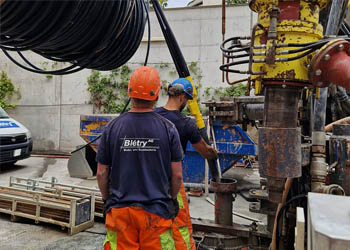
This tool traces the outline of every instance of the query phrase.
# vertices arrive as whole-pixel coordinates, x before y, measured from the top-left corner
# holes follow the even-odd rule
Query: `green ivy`
[[[247,91],[247,85],[242,83],[241,83],[239,84],[238,84],[225,88],[221,95],[221,96],[226,97],[234,97],[245,96]]]
[[[128,82],[131,74],[131,70],[128,65],[124,65],[117,69],[113,70],[106,74],[102,74],[101,72],[93,70],[91,75],[88,78],[88,90],[91,94],[90,101],[92,103],[99,113],[119,113],[123,110],[124,106],[128,99],[127,90]]]
[[[13,108],[17,106],[17,104],[10,103],[12,97],[15,95],[17,96],[17,100],[21,98],[21,96],[19,88],[16,89],[12,81],[7,75],[4,71],[1,71],[0,82],[0,106],[4,109],[6,109]]]
[[[247,4],[248,2],[248,0],[226,0],[226,4],[229,5],[243,4]]]
[[[207,87],[204,91],[205,96],[215,101],[219,98],[222,97],[234,97],[245,96],[247,92],[247,84],[242,83],[224,88],[222,87],[215,87],[217,88],[211,87]]]
[[[103,73],[93,70],[91,74],[88,78],[88,90],[90,93],[90,103],[94,105],[94,110],[99,113],[120,113],[128,99],[127,90],[128,82],[130,78],[132,71],[129,65],[125,65],[115,70],[113,70],[107,73]],[[190,72],[198,94],[197,102],[200,103],[200,92],[202,87],[201,80],[203,78],[201,70],[197,62],[189,62],[188,67]],[[167,72],[170,78],[175,78],[177,74],[175,66],[167,62],[160,62],[162,63],[149,64],[154,67],[160,72]],[[167,95],[166,88],[169,82],[166,78],[162,82],[162,88],[161,95],[163,96]],[[133,63],[138,66],[144,64],[138,63]],[[205,109],[200,106],[201,110],[205,111]]]
[[[162,8],[163,8],[167,7],[168,3],[168,0],[158,0]],[[152,2],[149,0],[150,7],[153,8]]]
[[[50,69],[49,65],[50,67],[49,62],[45,61],[40,63],[43,70],[46,71]],[[52,62],[51,64],[51,68],[50,70],[52,70],[56,68],[58,63],[56,62]],[[53,75],[51,74],[45,74],[45,77],[49,80],[53,78]]]

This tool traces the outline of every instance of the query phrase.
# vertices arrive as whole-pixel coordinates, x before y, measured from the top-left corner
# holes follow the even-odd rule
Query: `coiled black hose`
[[[151,34],[151,30],[149,12],[147,7],[146,5],[146,9],[148,28],[148,43],[147,48],[146,55],[144,63],[144,66],[147,66],[150,49]],[[72,154],[88,146],[96,141],[101,138],[102,134],[101,134],[94,139],[84,145],[80,147],[75,150],[74,150],[70,153]],[[125,104],[123,109],[120,114],[123,114],[126,110],[131,100],[130,96]]]
[[[54,74],[61,75],[76,72],[85,68],[104,71],[117,68],[124,64],[134,55],[140,44],[144,31],[146,20],[147,8],[143,0],[106,0],[90,1],[82,0],[62,1],[38,0],[34,1],[30,0],[16,1],[6,0],[1,4],[0,13],[0,47],[8,58],[17,65],[32,72],[44,74]],[[21,52],[31,50],[47,59],[60,62],[69,62],[73,64],[61,70],[44,71],[27,60]],[[24,65],[13,58],[8,51],[16,51],[25,63]],[[148,49],[147,51],[146,62],[148,55]]]

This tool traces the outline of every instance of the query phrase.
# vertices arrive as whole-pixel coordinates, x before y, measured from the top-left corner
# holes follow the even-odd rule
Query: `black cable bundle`
[[[133,56],[140,44],[144,32],[147,8],[143,0],[67,0],[63,1],[51,0],[24,0],[20,1],[6,0],[0,4],[0,47],[8,58],[17,65],[23,68],[36,73],[61,75],[76,72],[85,68],[105,71],[117,68],[124,64]],[[45,71],[35,66],[26,59],[20,51],[30,50],[50,60],[61,62],[70,62],[72,65],[60,70],[50,71]],[[16,51],[27,65],[23,65],[15,60],[7,51]]]

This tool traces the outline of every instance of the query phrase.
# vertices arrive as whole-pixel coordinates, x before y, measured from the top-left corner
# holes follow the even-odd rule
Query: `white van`
[[[24,159],[29,157],[32,151],[32,145],[33,145],[30,131],[21,124],[8,116],[8,115],[0,106],[0,165],[12,165],[18,160]]]

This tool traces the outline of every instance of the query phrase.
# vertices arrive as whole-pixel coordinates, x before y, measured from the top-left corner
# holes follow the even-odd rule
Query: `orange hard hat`
[[[161,87],[161,83],[159,75],[156,69],[152,67],[146,66],[142,66],[134,71],[131,76],[128,86],[128,94],[130,98],[137,98],[139,99],[153,101],[157,99]]]

